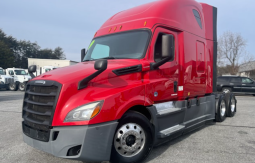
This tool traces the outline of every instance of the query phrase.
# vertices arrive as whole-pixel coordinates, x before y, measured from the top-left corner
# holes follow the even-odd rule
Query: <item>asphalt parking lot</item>
[[[223,123],[210,124],[205,127],[194,132],[155,148],[146,162],[151,163],[180,163],[184,162],[189,163],[235,163],[239,162],[246,163],[255,162],[255,96],[237,96],[238,103],[237,106],[238,111],[235,117],[226,119]],[[76,161],[66,160],[58,158],[32,148],[25,144],[22,139],[21,119],[21,112],[23,96],[24,94],[21,92],[0,91],[0,125],[1,123],[0,132],[0,162],[3,163],[52,163],[82,163]]]

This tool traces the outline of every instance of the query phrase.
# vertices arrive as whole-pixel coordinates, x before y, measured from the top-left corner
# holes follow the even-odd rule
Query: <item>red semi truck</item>
[[[58,157],[86,161],[105,161],[131,163],[138,163],[143,161],[149,154],[154,145],[158,145],[205,125],[206,122],[215,120],[220,122],[224,120],[226,116],[233,117],[236,111],[236,100],[234,94],[216,94],[217,70],[216,66],[217,52],[217,9],[209,5],[191,0],[159,0],[141,6],[117,13],[104,23],[102,27],[97,31],[86,53],[83,48],[81,56],[82,62],[76,65],[51,71],[34,78],[27,84],[24,98],[23,111],[23,120],[22,124],[24,141],[29,145]],[[31,74],[36,70],[36,66],[32,66],[28,68]]]

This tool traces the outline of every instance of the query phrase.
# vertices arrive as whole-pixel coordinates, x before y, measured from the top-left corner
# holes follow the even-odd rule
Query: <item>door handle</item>
[[[247,84],[243,84],[241,85],[245,85]]]
[[[178,82],[176,80],[174,83],[174,92],[176,93],[177,92],[177,88]]]

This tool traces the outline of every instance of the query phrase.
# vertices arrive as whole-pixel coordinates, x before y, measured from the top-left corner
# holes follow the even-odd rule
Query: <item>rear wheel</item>
[[[217,108],[216,121],[219,122],[223,122],[226,118],[227,109],[226,100],[224,94],[223,96],[222,94],[218,100]]]
[[[19,83],[19,89],[20,91],[24,91],[25,89],[25,83]]]
[[[228,106],[227,116],[229,117],[233,117],[235,115],[236,111],[236,100],[234,94],[230,94]]]
[[[223,87],[222,90],[222,92],[227,93],[228,93],[232,92],[232,88],[227,87]]]
[[[15,83],[10,83],[8,87],[9,90],[13,91],[17,91],[18,89],[17,84]]]
[[[152,149],[153,143],[153,129],[151,124],[147,118],[143,115],[139,113],[132,111],[130,111],[124,115],[120,121],[115,134],[112,148],[111,161],[113,163],[140,163],[144,161],[147,157]]]

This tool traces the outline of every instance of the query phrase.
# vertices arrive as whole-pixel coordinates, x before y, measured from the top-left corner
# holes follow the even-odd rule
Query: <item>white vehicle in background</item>
[[[5,76],[5,72],[4,69],[0,67],[0,88],[4,88],[8,90],[17,91],[17,87],[15,83],[14,82],[14,78],[10,76],[6,75]]]
[[[36,76],[38,76],[42,74],[56,69],[60,67],[52,66],[42,66],[44,67],[40,67],[40,69],[36,71],[37,72],[33,74]]]
[[[26,69],[16,68],[7,68],[6,70],[6,74],[13,77],[14,79],[14,83],[19,87],[17,88],[21,91],[24,91],[25,89],[26,84],[31,78],[30,74],[29,76],[28,73],[24,70]]]

